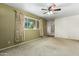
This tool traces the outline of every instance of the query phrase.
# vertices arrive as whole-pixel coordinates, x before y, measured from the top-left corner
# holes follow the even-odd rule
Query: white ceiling
[[[47,14],[42,14],[45,12],[40,9],[43,8],[47,8],[52,4],[50,3],[6,3],[7,5],[17,8],[22,9],[29,12],[44,18],[48,20],[54,20],[52,19],[57,18],[69,16],[79,14],[79,6],[78,8],[79,4],[77,3],[56,3],[57,7],[61,8],[61,11],[57,12],[56,13],[56,14],[49,15]]]

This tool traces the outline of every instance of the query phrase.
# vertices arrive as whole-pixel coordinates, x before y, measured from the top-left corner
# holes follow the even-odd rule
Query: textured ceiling
[[[61,8],[61,11],[57,12],[54,14],[49,15],[47,14],[42,14],[45,12],[40,9],[43,8],[47,8],[52,4],[50,3],[6,3],[7,5],[17,8],[22,9],[29,12],[44,18],[48,20],[53,20],[55,18],[59,18],[73,15],[79,14],[79,6],[78,8],[79,4],[77,3],[56,3],[57,7]]]

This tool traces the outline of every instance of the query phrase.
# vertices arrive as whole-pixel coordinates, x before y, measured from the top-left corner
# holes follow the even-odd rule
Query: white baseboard
[[[75,40],[79,40],[79,39],[74,38],[70,38],[62,37],[54,37],[57,38],[64,39]]]

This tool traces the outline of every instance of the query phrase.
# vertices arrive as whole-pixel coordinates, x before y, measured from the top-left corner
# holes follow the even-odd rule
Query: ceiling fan
[[[46,14],[51,12],[51,13],[55,14],[55,11],[61,11],[61,8],[58,8],[53,2],[51,6],[50,6],[46,9],[42,8],[41,10],[42,10],[46,11],[42,14]]]

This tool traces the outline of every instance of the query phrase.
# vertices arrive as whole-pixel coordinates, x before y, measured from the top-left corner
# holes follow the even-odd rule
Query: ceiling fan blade
[[[60,7],[59,9],[54,9],[54,11],[61,11]]]
[[[48,10],[46,9],[40,9],[43,10]]]
[[[44,14],[48,13],[46,12],[42,13]]]

